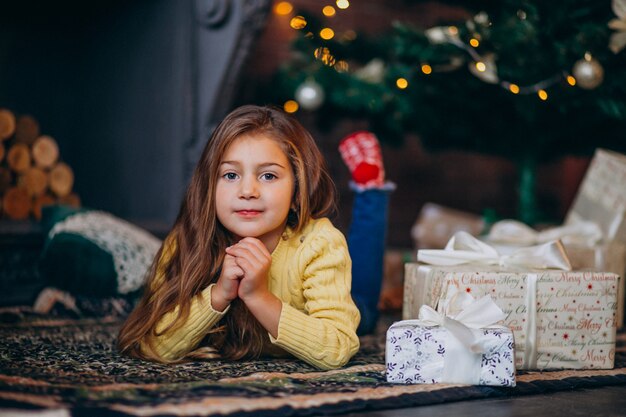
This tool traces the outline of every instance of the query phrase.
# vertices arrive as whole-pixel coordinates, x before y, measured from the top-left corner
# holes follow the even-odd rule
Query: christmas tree
[[[417,133],[427,150],[459,149],[501,156],[516,162],[520,171],[520,219],[532,224],[537,220],[534,205],[534,170],[537,164],[568,154],[591,155],[597,146],[622,151],[626,150],[626,55],[626,0],[601,1],[595,0],[522,1],[502,0],[461,3],[468,13],[464,21],[446,21],[435,27],[421,28],[395,22],[385,36],[370,37],[356,32],[332,33],[331,22],[322,16],[302,13],[291,20],[291,25],[301,33],[293,45],[294,58],[281,67],[273,84],[273,101],[292,111],[298,107],[319,113],[318,119],[326,125],[340,118],[365,118],[381,139],[400,144],[406,132]]]

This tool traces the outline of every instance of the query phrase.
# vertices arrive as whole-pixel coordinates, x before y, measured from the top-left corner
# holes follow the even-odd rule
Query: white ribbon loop
[[[521,248],[509,255],[500,255],[496,249],[477,239],[465,231],[460,231],[453,236],[443,250],[419,250],[417,255],[418,261],[434,265],[449,266],[468,264],[499,265],[503,267],[517,267],[537,269],[552,269],[571,270],[571,265],[561,241],[552,241],[541,245]]]
[[[591,246],[597,243],[603,239],[603,233],[598,224],[594,222],[580,220],[574,223],[549,229],[539,232],[523,223],[513,220],[502,220],[494,224],[491,228],[488,236],[488,240],[495,243],[508,244],[524,246],[539,244],[555,240],[560,240],[566,243],[577,244],[581,244],[587,246]]]
[[[468,350],[474,353],[482,353],[484,350],[482,346],[480,338],[473,332],[469,329],[480,329],[492,326],[498,322],[505,319],[506,315],[503,312],[488,295],[476,300],[470,295],[466,293],[458,293],[449,300],[449,302],[440,304],[439,312],[427,305],[422,305],[419,312],[419,320],[422,324],[442,326],[458,339]]]

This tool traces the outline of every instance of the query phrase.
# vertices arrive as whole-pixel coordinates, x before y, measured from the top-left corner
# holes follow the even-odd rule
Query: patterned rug
[[[321,372],[298,360],[277,359],[232,363],[216,361],[193,362],[176,365],[165,365],[149,363],[120,356],[115,349],[115,339],[121,322],[115,319],[48,319],[23,320],[0,324],[0,413],[11,409],[48,410],[63,410],[60,415],[83,416],[111,415],[176,416],[315,416],[369,410],[407,407],[471,399],[536,394],[557,391],[613,385],[626,385],[626,353],[620,348],[616,356],[616,368],[612,370],[584,371],[519,372],[517,388],[509,388],[442,384],[430,385],[394,385],[386,383],[384,373],[384,332],[390,321],[382,322],[376,335],[362,337],[362,350],[346,367],[338,370]],[[624,335],[620,335],[620,344],[626,342]]]

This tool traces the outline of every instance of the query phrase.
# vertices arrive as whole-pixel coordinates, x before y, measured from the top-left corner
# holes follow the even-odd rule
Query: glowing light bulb
[[[542,89],[540,90],[539,90],[537,94],[542,101],[546,101],[548,97],[548,95],[546,91]]]
[[[472,47],[476,48],[478,47],[480,43],[478,39],[474,38],[471,38],[469,42]]]
[[[291,3],[287,1],[281,1],[275,5],[274,10],[275,14],[280,15],[287,15],[291,13],[293,9],[293,7]]]
[[[334,35],[334,31],[330,28],[323,28],[320,32],[320,37],[325,40],[329,40],[333,38],[335,34]]]
[[[477,70],[481,72],[485,72],[486,70],[486,66],[484,62],[478,61],[475,65]]]
[[[337,0],[336,3],[337,7],[341,9],[347,9],[349,6],[350,5],[348,0]]]
[[[325,6],[322,10],[322,12],[325,16],[330,17],[334,16],[336,13],[336,12],[335,8],[329,5],[327,6]]]
[[[515,84],[510,84],[509,89],[513,94],[518,94],[520,90],[519,86]]]
[[[404,78],[399,78],[396,80],[396,84],[399,89],[406,89],[408,86],[408,81]]]
[[[453,36],[459,35],[458,34],[458,28],[454,26],[449,26],[448,29],[449,34]]]
[[[423,64],[421,67],[422,72],[427,75],[431,74],[432,72],[432,68],[431,66],[427,64]]]
[[[289,100],[285,102],[283,106],[285,112],[290,113],[295,113],[299,108],[299,107],[298,103],[294,100]]]
[[[572,75],[568,75],[566,79],[569,85],[574,86],[576,85],[576,79]]]
[[[290,26],[294,29],[299,30],[304,28],[307,24],[307,23],[306,19],[302,16],[294,16],[290,21]]]

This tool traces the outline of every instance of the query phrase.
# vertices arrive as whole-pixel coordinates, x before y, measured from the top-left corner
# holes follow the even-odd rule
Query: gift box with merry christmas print
[[[626,283],[623,279],[626,275],[626,245],[620,241],[605,239],[605,233],[599,224],[593,221],[585,221],[579,220],[573,223],[537,231],[522,223],[514,220],[501,220],[492,225],[488,234],[480,239],[492,246],[503,256],[514,252],[522,247],[545,243],[555,240],[561,240],[574,270],[583,270],[615,273],[621,277],[619,283],[617,301],[617,327],[621,329],[624,325],[626,306]]]
[[[403,310],[403,320],[417,318],[421,306],[426,305],[435,308],[459,291],[467,292],[477,298],[489,294],[506,315],[503,324],[512,330],[515,338],[515,363],[517,369],[609,369],[614,366],[617,296],[619,276],[613,273],[582,271],[573,271],[561,243],[557,241],[522,249],[507,255],[501,255],[492,247],[464,232],[458,232],[450,241],[444,250],[418,250],[418,262],[405,265],[405,284]]]

